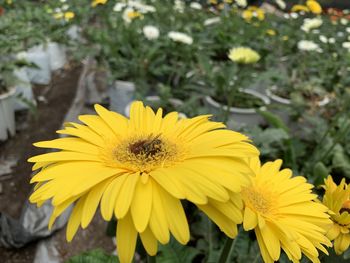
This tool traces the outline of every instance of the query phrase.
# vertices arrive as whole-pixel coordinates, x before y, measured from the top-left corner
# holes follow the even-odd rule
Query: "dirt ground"
[[[72,66],[54,74],[51,84],[47,86],[34,86],[34,92],[38,102],[36,113],[32,114],[24,113],[20,113],[16,115],[17,133],[14,137],[0,144],[0,162],[4,160],[18,160],[16,164],[12,167],[12,171],[9,175],[1,176],[0,181],[2,185],[2,191],[0,194],[0,211],[5,213],[15,218],[20,216],[22,206],[24,202],[28,197],[32,188],[29,182],[31,175],[31,165],[25,161],[31,156],[44,153],[44,149],[38,149],[32,146],[33,142],[52,139],[56,137],[55,131],[61,127],[65,115],[69,109],[74,98],[81,69],[81,66]],[[84,231],[80,231],[71,244],[66,244],[65,237],[65,229],[58,231],[53,238],[54,243],[62,258],[62,262],[72,256],[87,250],[100,247],[108,251],[113,251],[113,244],[110,238],[105,236],[106,223],[100,217],[96,217],[90,227]],[[10,249],[0,248],[0,262],[5,263],[29,263],[33,262],[36,247],[36,243],[32,243],[24,248],[18,249]]]

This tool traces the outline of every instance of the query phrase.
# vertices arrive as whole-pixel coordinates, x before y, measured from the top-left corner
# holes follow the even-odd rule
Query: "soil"
[[[0,184],[2,184],[2,192],[0,192],[0,211],[14,218],[19,218],[23,204],[30,194],[32,187],[29,183],[31,175],[31,166],[26,160],[30,157],[35,155],[44,153],[45,149],[39,149],[32,146],[34,142],[53,139],[56,137],[55,131],[60,129],[65,116],[69,109],[74,98],[81,69],[81,66],[72,66],[62,71],[54,73],[52,81],[48,86],[34,86],[33,88],[38,104],[35,113],[21,112],[16,114],[17,133],[14,137],[0,144],[0,161],[13,160],[17,160],[17,164],[14,165],[10,174],[0,176]],[[72,244],[67,244],[65,240],[65,229],[56,232],[53,238],[54,243],[61,256],[62,262],[72,256],[86,250],[101,247],[108,251],[112,251],[114,247],[111,239],[105,236],[105,223],[100,217],[96,217],[88,228],[83,231],[79,231]],[[32,243],[21,249],[10,249],[0,248],[0,261],[4,263],[32,263],[35,255],[36,247],[36,243]]]

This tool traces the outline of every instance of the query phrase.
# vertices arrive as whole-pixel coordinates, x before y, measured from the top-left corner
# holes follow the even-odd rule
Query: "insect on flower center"
[[[179,160],[179,150],[176,144],[171,142],[165,138],[160,134],[156,135],[151,134],[147,136],[140,136],[129,138],[123,141],[117,145],[113,152],[113,159],[118,163],[123,166],[135,171],[145,172],[149,172],[154,169],[158,167],[162,167],[170,165],[174,162]]]
[[[273,207],[274,202],[273,198],[271,194],[261,189],[249,188],[243,188],[242,191],[243,200],[244,200],[246,206],[247,206],[251,209],[256,212],[258,212],[264,215],[271,213],[273,210],[274,205]]]

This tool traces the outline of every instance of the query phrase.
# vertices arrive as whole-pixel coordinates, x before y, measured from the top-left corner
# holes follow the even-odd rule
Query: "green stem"
[[[218,263],[224,263],[228,262],[231,256],[231,255],[236,243],[237,237],[234,239],[232,239],[228,237],[227,238],[225,242],[224,246],[219,259]]]
[[[147,263],[156,263],[156,256],[151,256],[147,254]]]
[[[260,257],[260,253],[257,253],[256,257],[255,257],[253,262],[251,263],[257,263]]]

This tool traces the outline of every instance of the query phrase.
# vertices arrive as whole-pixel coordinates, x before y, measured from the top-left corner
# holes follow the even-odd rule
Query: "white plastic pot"
[[[135,84],[132,82],[124,81],[120,81],[118,80],[113,83],[115,84],[111,86],[109,90],[110,104],[110,110],[123,114],[126,106],[134,99],[135,88]]]
[[[152,103],[161,101],[161,98],[158,96],[147,96],[143,101],[146,106],[149,105],[153,104]],[[170,98],[169,101],[171,105],[175,108],[180,107],[183,105],[183,101],[180,100],[175,98]],[[131,100],[125,108],[124,112],[125,116],[130,117],[130,110],[132,102]],[[187,118],[187,116],[183,113],[179,112],[179,118]],[[154,110],[156,110],[155,108]]]
[[[66,56],[66,48],[62,45],[55,42],[49,42],[47,45],[46,49],[45,49],[48,54],[49,58],[50,66],[51,71],[54,71],[63,68],[67,61]]]
[[[290,123],[290,114],[288,108],[292,105],[292,101],[289,99],[283,98],[275,94],[275,92],[277,89],[276,85],[272,87],[267,89],[266,90],[266,95],[270,98],[271,102],[271,107],[272,105],[271,111],[280,117],[286,124]],[[317,106],[319,107],[323,107],[327,105],[330,101],[329,97],[326,96],[321,100],[317,102]]]
[[[227,121],[227,126],[231,128],[235,128],[244,126],[248,125],[251,126],[263,124],[265,123],[264,119],[258,112],[257,114],[257,109],[253,108],[246,108],[230,107],[229,109],[227,105],[223,105],[215,100],[210,96],[206,96],[204,101],[207,107],[209,108],[211,113],[218,114],[224,111],[229,111],[229,117]],[[243,92],[256,97],[260,99],[267,107],[270,103],[269,98],[253,90],[246,89],[241,91]]]
[[[50,58],[48,52],[45,51],[43,45],[39,45],[33,47],[27,51],[26,55],[26,59],[27,61],[35,64],[38,68],[27,68],[28,77],[32,83],[46,85],[50,83],[51,79],[51,75]]]
[[[15,119],[14,108],[14,104],[15,88],[9,90],[9,92],[0,95],[0,141],[2,141],[7,140],[9,136],[14,136],[15,134]]]
[[[15,111],[28,109],[29,108],[29,104],[36,105],[36,102],[33,94],[32,87],[31,83],[26,70],[25,68],[15,69],[14,74],[17,79],[15,87],[16,89],[16,98],[14,101],[14,107]]]

